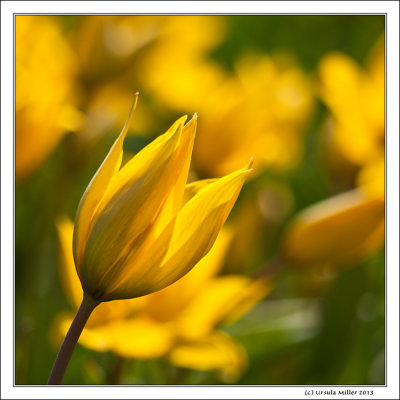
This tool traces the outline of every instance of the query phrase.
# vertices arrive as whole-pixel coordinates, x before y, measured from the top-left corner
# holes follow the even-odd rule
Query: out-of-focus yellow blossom
[[[82,117],[74,107],[76,93],[74,91],[77,64],[75,56],[65,39],[56,21],[49,16],[35,16],[17,15],[16,19],[15,38],[16,53],[15,58],[16,86],[15,106],[16,144],[16,179],[20,180],[32,173],[44,160],[55,147],[66,131],[76,129]]]
[[[78,208],[75,223],[73,246],[75,264],[84,292],[99,302],[138,297],[157,291],[173,283],[187,273],[211,248],[238,196],[246,177],[251,170],[249,165],[220,179],[186,185],[196,128],[197,115],[185,125],[186,117],[182,117],[173,124],[170,129],[143,149],[120,169],[123,142],[132,117],[133,105],[128,121],[84,193]],[[185,196],[185,190],[190,194]]]
[[[181,110],[194,109],[197,103],[195,99],[207,97],[208,91],[216,86],[224,75],[220,66],[206,59],[206,54],[222,40],[224,29],[224,17],[208,16],[157,16],[85,16],[79,21],[75,40],[82,70],[82,77],[89,87],[118,80],[117,84],[138,88],[148,93],[152,93],[162,100],[165,106]]]
[[[321,265],[333,266],[350,264],[358,261],[372,253],[382,246],[384,238],[384,199],[380,193],[373,192],[369,193],[363,188],[357,188],[322,201],[301,211],[292,221],[288,228],[283,240],[281,254],[286,261],[295,265],[310,267]]]
[[[318,69],[319,87],[319,95],[328,107],[331,114],[333,125],[330,134],[330,142],[331,150],[338,152],[340,156],[355,166],[362,166],[375,161],[382,156],[384,150],[385,118],[384,109],[385,105],[384,80],[385,75],[384,62],[384,38],[381,37],[371,52],[366,69],[364,69],[348,56],[342,53],[329,53],[321,61]]]
[[[198,108],[204,117],[196,145],[194,156],[196,165],[204,175],[222,175],[242,164],[247,152],[255,155],[256,170],[260,171],[267,166],[271,168],[284,168],[296,163],[302,153],[302,146],[304,127],[310,116],[313,104],[313,100],[308,80],[300,70],[291,62],[285,62],[265,56],[252,56],[240,60],[236,67],[236,74],[225,80],[225,82],[207,94],[207,101],[199,101]]]
[[[233,232],[224,228],[210,252],[183,278],[166,288],[150,295],[135,299],[102,303],[94,310],[80,338],[80,344],[96,351],[109,351],[128,358],[150,359],[164,357],[176,366],[201,370],[218,370],[223,374],[223,379],[234,380],[246,366],[246,355],[242,347],[226,334],[215,328],[222,322],[233,322],[269,292],[270,286],[266,280],[254,281],[247,277],[236,275],[217,276],[221,268]],[[75,271],[72,252],[72,240],[73,224],[68,218],[61,218],[57,224],[60,241],[60,271],[64,289],[73,307],[78,308],[82,297],[82,289]],[[72,320],[72,314],[67,313],[59,316],[55,324],[54,333],[59,340],[64,336]]]
[[[199,105],[206,102],[212,92],[218,88],[225,78],[226,74],[221,66],[207,58],[207,54],[223,39],[225,28],[224,16],[169,16],[160,22],[157,40],[148,48],[138,62],[138,69],[142,83],[146,88],[146,92],[151,92],[163,102],[164,106],[179,110],[191,109],[198,110]]]

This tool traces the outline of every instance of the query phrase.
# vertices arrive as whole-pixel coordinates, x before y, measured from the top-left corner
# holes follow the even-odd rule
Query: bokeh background
[[[123,126],[135,92],[140,91],[138,107],[123,150],[127,160],[182,115],[197,112],[199,116],[190,180],[218,177],[245,165],[252,155],[255,159],[253,178],[246,183],[214,251],[179,286],[133,303],[128,311],[117,301],[89,324],[87,340],[77,345],[63,383],[68,384],[158,384],[357,385],[385,384],[384,140],[384,15],[133,16],[21,15],[15,17],[15,384],[45,384],[61,342],[66,322],[76,309],[79,288],[64,268],[69,248],[62,236],[68,231],[82,193]],[[268,280],[268,290],[259,290],[260,279]],[[116,323],[130,322],[131,328],[116,328]]]

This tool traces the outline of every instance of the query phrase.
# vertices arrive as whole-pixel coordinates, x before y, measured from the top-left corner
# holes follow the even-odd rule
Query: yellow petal
[[[58,218],[56,223],[59,239],[59,271],[62,285],[65,293],[70,302],[76,311],[82,302],[83,293],[81,285],[75,268],[72,249],[73,223],[68,217],[63,216]],[[137,311],[143,307],[143,302],[138,299],[132,299],[123,301],[114,301],[112,304],[108,303],[103,303],[99,304],[90,316],[87,326],[92,327],[100,325],[107,321],[111,321],[116,319],[125,317],[133,312]]]
[[[56,224],[59,241],[59,270],[64,291],[72,305],[77,309],[82,301],[83,293],[80,281],[76,271],[73,257],[72,244],[73,232],[74,226],[71,220],[66,217],[61,217],[57,219]]]
[[[219,179],[216,178],[212,179],[207,179],[196,181],[186,185],[185,189],[184,194],[183,204],[185,204],[201,190],[208,186],[208,185],[213,183],[217,181]]]
[[[305,265],[310,265],[329,262],[350,262],[355,255],[354,249],[363,248],[363,244],[379,229],[384,218],[384,200],[380,195],[370,198],[360,189],[357,189],[332,197],[306,209],[297,215],[289,227],[283,240],[282,254],[288,261]],[[357,257],[362,257],[366,254],[360,253]]]
[[[155,286],[159,289],[168,285],[175,281],[190,271],[197,262],[208,253],[215,241],[232,208],[236,201],[247,175],[253,170],[249,169],[252,162],[252,160],[247,169],[237,171],[208,185],[184,205],[178,215],[170,245],[161,267],[159,284]]]
[[[384,199],[385,191],[385,162],[383,154],[378,159],[364,166],[359,172],[357,178],[357,186],[361,187],[365,190],[372,196],[381,195]]]
[[[211,248],[221,228],[229,214],[248,174],[251,170],[247,169],[237,171],[209,185],[202,190],[183,206],[177,217],[172,236],[168,244],[168,250],[160,265],[160,259],[154,260],[154,255],[157,256],[157,251],[148,254],[146,258],[139,260],[129,269],[129,273],[118,289],[120,294],[128,297],[133,293],[138,297],[161,289],[173,283],[187,273]],[[156,249],[163,247],[163,239],[158,239],[155,243]]]
[[[260,300],[269,292],[271,286],[266,280],[253,282],[250,278],[237,275],[229,275],[213,279],[213,280],[203,287],[197,289],[197,293],[191,302],[187,306],[184,311],[177,320],[177,329],[179,334],[186,338],[197,338],[205,335],[212,331],[217,324],[224,320],[233,320],[239,317]]]
[[[87,238],[88,238],[90,228],[97,209],[101,200],[105,194],[112,178],[116,173],[120,167],[122,159],[123,143],[131,122],[132,116],[137,103],[137,93],[136,95],[127,120],[123,128],[121,133],[114,143],[105,159],[92,179],[82,197],[77,210],[75,221],[75,226],[73,242],[74,257],[77,268],[78,274],[80,274],[80,267]]]
[[[121,356],[143,359],[157,358],[165,354],[170,348],[173,342],[173,335],[164,325],[143,317],[139,318],[121,319],[109,322],[91,329],[85,328],[82,333],[79,339],[80,344],[92,350],[103,352],[110,351]],[[64,318],[59,320],[59,331],[65,335],[73,319]]]
[[[218,236],[214,245],[208,254],[200,260],[192,270],[181,279],[169,286],[159,291],[143,297],[146,302],[146,313],[157,320],[162,321],[175,320],[197,294],[199,289],[208,284],[212,277],[216,275],[221,268],[232,236],[232,231],[224,227]]]
[[[184,201],[183,196],[186,191],[185,187],[189,171],[194,141],[197,125],[197,114],[195,114],[188,124],[184,125],[182,136],[182,142],[180,145],[180,154],[176,155],[179,160],[179,174],[175,184],[162,208],[160,215],[157,220],[156,227],[153,235],[158,236],[177,214],[181,206],[182,201]]]
[[[247,367],[247,357],[245,351],[239,344],[235,342],[227,335],[221,332],[214,332],[213,334],[193,342],[188,342],[176,345],[169,354],[168,358],[171,363],[180,367],[198,370],[218,370],[222,372],[222,379],[229,381],[235,381]]]
[[[345,158],[356,165],[361,165],[378,156],[383,143],[384,127],[384,73],[380,71],[381,79],[377,86],[372,78],[349,57],[340,53],[330,53],[323,58],[319,65],[320,93],[323,100],[329,108],[333,116],[334,122],[333,143]]]

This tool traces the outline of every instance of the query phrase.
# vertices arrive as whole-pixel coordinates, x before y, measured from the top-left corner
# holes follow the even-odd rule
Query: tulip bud
[[[210,249],[229,214],[237,198],[251,165],[217,180],[211,180],[199,186],[198,192],[193,195],[193,184],[186,186],[197,122],[197,114],[185,125],[186,117],[178,119],[166,133],[156,139],[137,154],[120,169],[123,143],[137,100],[136,96],[127,123],[86,190],[79,205],[75,221],[73,248],[75,264],[84,292],[99,301],[139,297],[161,289],[173,283],[187,273]]]

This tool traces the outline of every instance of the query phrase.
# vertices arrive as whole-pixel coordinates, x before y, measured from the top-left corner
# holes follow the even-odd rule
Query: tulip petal
[[[368,197],[363,190],[355,189],[330,198],[306,209],[297,215],[287,230],[283,240],[282,253],[286,260],[301,265],[312,265],[324,263],[328,261],[345,263],[359,257],[363,257],[364,253],[356,254],[355,249],[365,249],[365,245],[371,237],[375,235],[376,229],[380,232],[385,213],[384,200],[380,194],[374,197]]]
[[[185,204],[201,190],[208,186],[210,184],[214,183],[219,179],[217,178],[213,178],[211,179],[205,179],[193,182],[186,185],[184,193],[183,204]]]
[[[209,334],[216,325],[223,321],[228,320],[233,321],[242,315],[256,303],[268,294],[271,289],[271,284],[265,279],[254,281],[247,277],[236,275],[230,275],[217,278],[210,282],[203,288],[198,288],[197,292],[193,300],[186,307],[184,311],[179,317],[177,321],[179,334],[188,339],[193,339]]]
[[[59,271],[62,283],[64,286],[64,290],[71,304],[77,309],[82,301],[83,293],[80,281],[76,271],[73,257],[72,244],[74,225],[70,219],[66,217],[59,217],[56,222],[56,226],[59,240]]]
[[[222,372],[222,378],[228,381],[235,381],[246,368],[248,363],[246,354],[243,348],[232,340],[228,335],[218,331],[206,337],[196,341],[178,344],[171,351],[168,356],[169,361],[176,366],[186,368],[198,370],[218,370]]]
[[[77,310],[82,301],[83,293],[81,284],[75,268],[73,257],[72,246],[73,230],[74,228],[73,223],[68,217],[62,216],[57,219],[56,224],[59,240],[59,271],[64,290],[71,304]],[[87,324],[88,327],[94,327],[102,324],[106,321],[110,321],[118,318],[122,318],[137,311],[142,308],[144,303],[142,299],[131,299],[123,301],[116,300],[113,304],[107,303],[102,303],[97,306],[91,315]]]
[[[116,173],[120,167],[122,159],[123,145],[124,140],[132,119],[133,112],[136,106],[138,94],[136,94],[127,120],[119,136],[114,143],[106,157],[89,184],[84,193],[79,204],[76,215],[74,232],[73,245],[75,263],[79,276],[80,274],[80,267],[86,242],[93,219],[100,202],[106,192],[112,178]]]
[[[144,317],[121,319],[113,321],[109,321],[100,326],[89,329],[85,327],[79,339],[79,343],[88,348],[93,350],[102,352],[111,351],[121,356],[144,359],[148,359],[157,358],[165,354],[171,348],[173,341],[173,334],[167,329],[166,325]],[[59,318],[58,325],[58,330],[64,337],[72,321],[72,318],[64,318]]]
[[[146,300],[146,312],[159,321],[163,321],[172,320],[178,318],[180,314],[191,302],[193,298],[197,296],[198,290],[203,290],[203,287],[207,285],[222,267],[230,241],[232,237],[232,231],[224,227],[218,236],[215,243],[209,253],[199,261],[193,269],[181,279],[169,286],[157,292],[148,295],[140,298]]]
[[[180,146],[180,150],[181,154],[177,155],[180,161],[178,178],[161,211],[156,224],[155,236],[158,236],[177,214],[181,206],[184,194],[186,191],[186,185],[192,154],[194,141],[197,125],[197,115],[195,114],[191,120],[184,126],[182,136],[182,142]]]
[[[158,290],[174,282],[190,271],[197,262],[208,253],[214,243],[234,204],[244,183],[246,177],[253,169],[246,169],[237,171],[210,184],[202,190],[184,205],[177,218],[173,235],[168,251],[161,266],[159,281],[153,286],[153,290]]]
[[[202,257],[206,255],[214,243],[219,232],[230,212],[238,196],[246,177],[251,169],[237,171],[228,175],[209,185],[201,191],[185,204],[177,216],[171,240],[167,234],[168,242],[158,239],[155,243],[156,249],[168,246],[168,250],[160,266],[158,257],[154,262],[150,256],[146,265],[139,264],[133,270],[129,267],[129,274],[125,278],[124,283],[120,285],[119,294],[127,298],[137,296],[141,296],[161,289],[173,283],[187,273]],[[151,257],[157,256],[158,251],[152,251]]]

